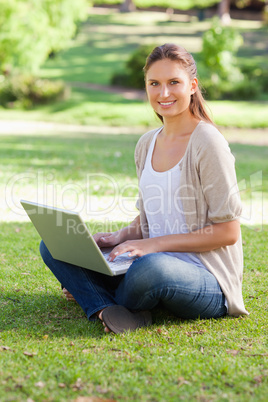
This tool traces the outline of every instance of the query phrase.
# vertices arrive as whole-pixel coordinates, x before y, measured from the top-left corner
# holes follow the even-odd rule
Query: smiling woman
[[[97,317],[104,322],[106,332],[112,331],[118,333],[136,329],[151,324],[151,311],[159,303],[178,317],[186,319],[207,318],[217,318],[227,315],[237,316],[247,313],[243,304],[242,289],[243,256],[239,222],[241,208],[233,157],[226,141],[213,124],[206,112],[202,95],[198,85],[195,63],[191,55],[183,48],[173,44],[167,44],[154,49],[147,59],[144,70],[146,86],[149,102],[164,125],[143,135],[136,146],[135,159],[139,184],[138,215],[130,225],[111,233],[95,233],[94,238],[99,247],[113,247],[108,259],[111,263],[124,253],[131,257],[136,257],[125,275],[111,277],[95,272],[94,265],[90,270],[55,260],[42,241],[40,249],[44,261],[70,295],[74,297],[90,319]]]
[[[176,94],[179,98],[177,101],[186,103],[186,110],[188,107],[192,115],[198,119],[203,119],[209,123],[213,123],[206,110],[205,102],[198,84],[196,63],[191,54],[181,47],[168,44],[157,48],[148,56],[144,70],[147,93],[151,104],[159,118],[163,123],[163,116],[161,113],[165,106],[171,106],[172,104],[165,105],[165,102],[176,102]],[[157,101],[162,107],[158,112],[152,103],[154,95],[160,97]],[[150,87],[158,87],[154,90]],[[173,94],[174,99],[171,98]]]

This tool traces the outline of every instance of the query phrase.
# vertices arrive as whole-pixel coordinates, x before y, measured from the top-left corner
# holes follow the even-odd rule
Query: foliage
[[[119,85],[132,87],[134,88],[143,89],[145,85],[144,82],[144,77],[143,68],[145,64],[147,57],[156,45],[140,45],[130,56],[126,63],[126,68],[124,73],[118,73],[114,74],[110,83]]]
[[[87,0],[76,0],[75,2],[71,0],[30,0],[26,1],[22,0],[0,0],[0,24],[1,28],[0,37],[0,71],[7,73],[15,67],[29,71],[36,71],[39,66],[44,62],[49,54],[63,49],[76,31],[76,22],[85,19],[86,15]]]
[[[235,82],[242,79],[241,73],[237,65],[237,61],[235,55],[243,42],[243,38],[234,28],[230,27],[222,26],[218,18],[213,19],[212,27],[208,31],[203,34],[203,46],[202,50],[203,62],[210,73],[217,75],[218,79],[227,79]]]
[[[186,10],[194,8],[207,8],[212,6],[220,2],[222,0],[179,0],[181,1],[175,0],[133,0],[133,2],[137,7],[144,8],[154,7],[169,8],[177,9],[182,10]],[[93,0],[93,5],[119,5],[123,3],[123,0]],[[235,6],[241,9],[251,5],[251,3],[254,3],[254,0],[234,0],[233,2]],[[261,2],[265,3],[265,0],[259,0],[259,4]]]
[[[242,79],[235,82],[224,80],[218,79],[217,75],[212,75],[211,78],[204,78],[201,80],[204,92],[206,98],[212,100],[251,100],[258,99],[261,92],[261,83],[258,81],[250,81],[246,75]]]
[[[31,75],[17,75],[13,76],[7,77],[2,76],[2,80],[0,83],[0,105],[16,107],[29,108],[37,104],[42,104],[66,98],[67,94],[67,88],[63,81],[52,81],[50,80],[37,78]]]
[[[236,29],[232,27],[222,26],[218,18],[215,18],[210,29],[203,34],[203,46],[201,56],[201,62],[199,68],[199,72],[202,78],[202,82],[208,99],[256,99],[259,95],[261,88],[261,81],[262,77],[255,75],[255,80],[251,80],[248,74],[239,67],[236,55],[238,50],[243,43],[243,39]]]

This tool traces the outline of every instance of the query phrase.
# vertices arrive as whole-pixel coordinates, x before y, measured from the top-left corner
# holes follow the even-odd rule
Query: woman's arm
[[[130,256],[141,256],[149,253],[162,252],[204,252],[213,250],[218,248],[235,244],[239,238],[240,232],[240,225],[239,221],[235,220],[222,223],[219,223],[204,227],[204,228],[190,233],[169,235],[148,239],[128,240],[120,244],[111,251],[110,258],[112,261],[116,256],[129,251]]]
[[[128,240],[141,239],[142,235],[140,227],[140,216],[137,216],[129,225],[117,231],[108,233],[97,233],[93,236],[95,240],[99,247],[110,247],[119,244]]]
[[[239,221],[235,220],[222,223],[213,224],[205,227],[199,230],[194,231],[190,233],[165,236],[157,238],[158,242],[159,250],[161,249],[168,248],[168,250],[160,250],[163,251],[192,252],[204,252],[213,250],[218,248],[235,244],[239,238],[240,232],[240,225]]]

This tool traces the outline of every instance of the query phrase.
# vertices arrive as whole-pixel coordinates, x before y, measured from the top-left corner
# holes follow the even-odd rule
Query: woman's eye
[[[171,85],[175,85],[178,84],[178,81],[174,80],[176,81],[171,81]]]
[[[157,82],[153,82],[152,81],[151,86],[157,86],[159,84]]]

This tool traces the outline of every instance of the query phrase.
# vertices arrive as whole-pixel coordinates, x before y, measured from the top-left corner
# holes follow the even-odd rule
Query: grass
[[[109,125],[127,127],[128,134],[131,127],[157,125],[149,108],[142,102],[124,100],[120,95],[75,89],[70,100],[24,112],[17,110],[1,110],[1,118],[13,120],[51,120],[59,122],[106,126],[107,132],[96,129],[96,134],[55,132],[18,135],[0,135],[0,384],[0,401],[21,401],[86,402],[86,396],[95,402],[104,400],[147,401],[197,401],[266,402],[268,391],[267,338],[268,283],[267,264],[268,225],[242,225],[244,249],[244,274],[243,291],[245,304],[251,315],[237,319],[229,317],[218,320],[181,321],[161,309],[153,310],[153,325],[149,328],[122,335],[106,335],[100,322],[88,322],[79,306],[64,299],[57,281],[40,259],[38,249],[40,239],[32,225],[26,221],[19,205],[19,198],[33,199],[83,211],[87,220],[92,215],[89,225],[94,233],[105,225],[111,230],[119,227],[135,213],[133,206],[137,195],[137,184],[133,156],[137,135],[109,135]],[[152,15],[146,14],[135,23],[136,15],[92,16],[90,22],[83,27],[70,49],[44,66],[42,76],[60,77],[71,80],[85,81],[89,78],[99,83],[107,83],[113,69],[122,66],[129,51],[142,40],[151,40],[151,33],[161,33],[161,38],[174,38],[176,28],[180,39],[186,28],[190,30],[184,36],[194,48],[199,46],[198,38],[207,23],[167,23],[162,14]],[[267,147],[235,143],[231,145],[237,161],[237,173],[243,199],[249,203],[255,213],[254,195],[259,194],[267,201],[268,187],[268,168]],[[232,114],[245,112],[241,125],[258,126],[257,121],[267,122],[267,103],[234,102],[212,103],[213,110],[226,125],[236,125],[238,121]],[[116,200],[120,211],[111,204],[111,199]],[[116,27],[113,36],[109,30],[112,25]],[[235,138],[243,136],[234,129]],[[114,56],[109,55],[107,49],[113,49]],[[264,108],[261,115],[259,104]]]
[[[0,289],[0,356],[1,368],[0,399],[6,401],[26,401],[28,397],[35,401],[73,401],[82,396],[92,396],[117,400],[165,401],[190,400],[215,401],[265,401],[268,389],[267,350],[267,277],[265,248],[267,243],[267,226],[262,233],[243,228],[245,252],[244,297],[250,316],[237,319],[228,317],[218,320],[181,321],[161,310],[153,311],[154,324],[151,328],[124,335],[105,335],[100,322],[88,322],[79,307],[75,304],[66,302],[55,279],[38,257],[39,237],[30,223],[3,223],[1,229],[1,254]]]
[[[183,15],[174,15],[170,17],[165,13],[141,12],[121,14],[111,10],[109,14],[90,14],[87,22],[82,25],[75,39],[71,41],[69,49],[60,53],[53,59],[48,60],[40,70],[40,76],[44,78],[61,79],[70,84],[75,82],[108,85],[113,73],[124,69],[125,63],[131,53],[140,44],[150,43],[161,44],[168,41],[174,41],[181,44],[196,55],[200,52],[202,44],[201,36],[210,26],[210,20],[199,22],[196,18]],[[104,91],[97,91],[73,87],[71,97],[67,100],[53,104],[37,107],[32,110],[26,111],[0,108],[0,119],[13,120],[29,120],[63,122],[71,124],[127,126],[140,126],[145,128],[155,126],[156,120],[148,104],[142,101],[125,100],[120,94],[110,94]],[[209,102],[216,123],[225,126],[229,126],[253,128],[266,128],[268,124],[268,105],[265,96],[262,101],[252,101],[235,102],[225,101]],[[240,50],[239,57],[243,65],[253,61],[263,69],[267,63],[267,55],[265,49],[265,40],[267,29],[262,27],[260,21],[240,21],[233,22],[245,37],[244,45]]]
[[[27,135],[1,135],[0,159],[2,167],[0,178],[0,191],[2,195],[3,215],[12,216],[12,209],[18,214],[16,219],[20,219],[21,213],[19,206],[19,199],[29,197],[69,208],[81,209],[86,215],[93,212],[97,215],[105,212],[106,218],[110,221],[110,215],[119,202],[121,211],[120,220],[128,216],[128,220],[135,217],[136,211],[134,205],[138,192],[136,175],[133,155],[134,147],[139,137],[138,135],[109,135],[109,127],[106,134],[90,134],[82,133],[50,135],[45,134]],[[268,168],[267,147],[233,143],[231,147],[237,162],[237,176],[241,191],[242,200],[248,204],[256,194],[262,195],[266,203],[268,198]],[[4,205],[6,200],[8,206]]]
[[[236,319],[229,317],[218,320],[181,321],[161,309],[153,310],[153,327],[124,335],[105,335],[100,322],[88,322],[79,306],[67,302],[62,296],[59,284],[42,262],[38,252],[40,238],[30,223],[22,221],[18,204],[19,198],[38,198],[41,202],[51,199],[66,207],[70,199],[75,204],[77,196],[82,197],[88,189],[85,183],[86,174],[91,174],[90,197],[97,197],[98,203],[112,196],[113,189],[100,174],[111,176],[121,189],[129,184],[128,192],[122,194],[131,199],[137,195],[135,168],[132,161],[137,135],[106,135],[74,133],[54,135],[36,133],[35,135],[1,135],[0,158],[1,164],[0,187],[2,207],[5,201],[12,202],[1,211],[0,260],[0,401],[76,401],[80,397],[97,397],[103,399],[142,401],[175,401],[179,400],[202,401],[266,401],[268,389],[267,346],[267,257],[268,225],[255,229],[250,226],[242,226],[245,260],[243,291],[245,303],[251,315]],[[265,196],[268,192],[267,169],[267,148],[242,144],[231,144],[237,160],[238,181],[245,181],[250,193],[250,176],[255,172],[263,170],[262,190]],[[88,223],[93,232],[101,228],[102,223],[99,218]],[[124,223],[115,219],[114,225],[109,220],[110,230]],[[113,210],[106,217],[111,220],[115,217]]]
[[[120,95],[90,90],[76,89],[72,89],[72,96],[69,100],[39,107],[29,111],[0,109],[0,120],[49,121],[57,123],[78,124],[92,126],[136,127],[140,127],[145,130],[155,127],[158,123],[158,121],[153,113],[149,104],[141,101],[126,100]],[[259,101],[242,101],[238,102],[230,101],[212,101],[208,103],[209,108],[212,113],[215,123],[223,127],[253,128],[268,128],[268,103]]]

